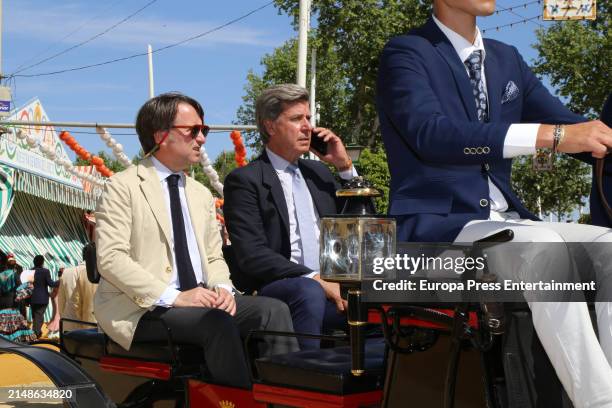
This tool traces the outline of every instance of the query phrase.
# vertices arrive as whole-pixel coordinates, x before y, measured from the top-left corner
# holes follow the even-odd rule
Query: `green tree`
[[[339,62],[337,56],[331,48],[318,50],[317,61],[324,61],[319,64],[317,76],[317,99],[321,105],[320,118],[319,124],[332,129],[346,141],[351,139],[348,136],[352,131],[346,110],[346,102],[348,85],[338,69]],[[275,50],[272,54],[268,54],[263,57],[261,62],[264,67],[264,72],[260,77],[251,70],[247,76],[247,84],[245,88],[246,93],[243,97],[243,105],[237,110],[238,123],[255,123],[255,100],[262,91],[271,85],[283,83],[294,83],[297,67],[297,43],[296,39],[291,39]],[[259,151],[261,143],[258,132],[245,132],[245,138],[249,147]],[[311,43],[317,44],[317,37],[311,37]]]
[[[297,54],[296,40],[290,40],[274,50],[272,54],[267,54],[262,58],[261,63],[264,67],[264,73],[260,76],[256,74],[251,68],[247,75],[247,83],[245,87],[246,94],[242,97],[243,101],[243,105],[238,108],[237,115],[237,123],[241,123],[248,124],[256,122],[255,111],[255,101],[264,89],[274,84],[293,82],[293,77],[295,74]],[[246,144],[250,147],[257,150],[261,148],[261,142],[258,131],[249,132],[248,131],[244,133]]]
[[[220,181],[223,183],[225,178],[231,171],[237,167],[235,160],[234,151],[222,151],[213,162],[213,167],[218,173]],[[199,164],[191,166],[190,171],[194,178],[199,182],[203,184],[212,192],[215,197],[221,197],[212,186],[201,165]]]
[[[121,171],[125,169],[125,166],[117,159],[113,156],[110,155],[104,151],[99,151],[96,155],[104,160],[104,162],[107,168],[116,173]],[[82,159],[77,157],[73,165],[82,166],[87,166],[91,165],[91,163]]]
[[[597,19],[592,21],[559,21],[546,28],[539,29],[536,33],[538,42],[532,46],[537,50],[539,55],[533,66],[534,72],[541,77],[547,77],[555,88],[557,95],[566,98],[568,107],[575,112],[592,117],[596,116],[600,113],[602,106],[612,87],[612,36],[610,32],[612,21],[612,3],[608,1],[599,1],[597,5]]]
[[[359,174],[364,175],[367,180],[377,189],[382,193],[381,197],[375,199],[377,213],[386,214],[388,206],[389,196],[390,176],[388,170],[386,154],[382,147],[372,149],[365,149],[361,154],[358,163],[355,164]]]
[[[345,0],[341,1],[323,0],[313,0],[313,16],[317,18],[317,28],[311,31],[310,46],[317,49],[317,100],[320,104],[320,125],[332,128],[345,142],[354,142],[369,146],[376,146],[380,141],[379,125],[375,108],[375,88],[379,57],[384,45],[392,36],[407,32],[412,28],[424,23],[430,11],[430,4],[417,0]],[[260,77],[252,72],[248,75],[243,107],[237,113],[242,123],[254,123],[253,102],[263,88],[271,84],[286,82],[295,83],[297,53],[295,40],[291,40],[262,59],[263,73]],[[277,0],[276,4],[280,11],[297,18],[299,11],[299,0]],[[249,143],[252,147],[259,142],[250,135]]]
[[[534,63],[533,70],[540,78],[547,77],[555,88],[557,95],[567,100],[568,107],[575,112],[593,118],[599,115],[604,101],[611,89],[612,81],[610,75],[612,63],[612,37],[609,32],[612,7],[611,2],[598,2],[597,19],[593,21],[558,21],[547,28],[539,29],[536,33],[538,41],[534,46],[539,55]],[[590,166],[566,156],[558,157],[554,172],[534,172],[531,167],[531,161],[524,158],[515,160],[513,168],[513,182],[514,188],[532,211],[538,212],[537,198],[540,198],[541,209],[544,214],[552,213],[561,218],[571,213],[573,208],[584,205],[584,198],[589,192],[590,180],[588,176],[590,172]]]
[[[430,3],[417,0],[345,0],[341,1],[313,0],[313,19],[317,18],[317,28],[310,31],[309,48],[316,48],[317,84],[317,101],[320,106],[318,124],[330,128],[344,140],[345,144],[357,143],[371,147],[363,152],[357,167],[360,174],[364,174],[373,184],[383,192],[383,197],[376,200],[377,210],[382,213],[386,213],[390,178],[384,151],[382,147],[378,120],[375,107],[375,89],[379,58],[385,43],[393,36],[398,35],[424,23],[430,12]],[[263,73],[259,76],[252,71],[248,72],[243,103],[237,112],[238,123],[255,123],[254,102],[263,89],[274,84],[295,82],[297,67],[297,41],[292,39],[262,58]],[[296,23],[299,13],[299,0],[277,0],[276,4],[280,11],[293,16]],[[250,148],[259,149],[262,143],[255,131],[245,134]]]
[[[532,169],[532,157],[522,156],[514,160],[512,181],[514,190],[530,211],[536,214],[554,214],[560,221],[568,217],[577,206],[583,206],[590,189],[590,185],[588,177],[590,173],[590,167],[577,160],[565,155],[558,155],[555,159],[554,170],[550,172],[536,171]]]

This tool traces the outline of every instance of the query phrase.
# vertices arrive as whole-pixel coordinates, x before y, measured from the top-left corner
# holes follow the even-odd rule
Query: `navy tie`
[[[197,287],[197,283],[189,252],[181,203],[178,186],[180,175],[174,174],[167,177],[167,182],[169,191],[172,222],[175,254],[178,273],[179,288],[181,292]]]
[[[287,169],[293,174],[293,181],[292,185],[294,206],[296,214],[296,219],[298,223],[298,228],[302,250],[303,265],[314,271],[319,271],[319,243],[316,236],[311,207],[312,199],[306,183],[296,165],[290,164]]]
[[[477,117],[480,122],[484,122],[488,121],[488,107],[486,90],[484,84],[481,71],[482,65],[482,50],[476,50],[468,57],[464,63],[468,70],[470,80],[473,90],[477,111]]]

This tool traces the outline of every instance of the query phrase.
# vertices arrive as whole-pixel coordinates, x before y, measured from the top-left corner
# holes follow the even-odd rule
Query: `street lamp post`
[[[352,143],[345,146],[347,153],[353,162],[358,162],[361,153],[364,149],[365,147],[361,145],[357,145]]]

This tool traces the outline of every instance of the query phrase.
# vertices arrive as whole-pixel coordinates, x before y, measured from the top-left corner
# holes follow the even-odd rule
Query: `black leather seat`
[[[62,333],[62,344],[65,350],[72,356],[94,360],[98,360],[105,354],[105,342],[106,340],[104,334],[99,332],[95,327],[91,329],[82,329],[69,331]]]
[[[375,341],[366,343],[365,372],[362,376],[352,376],[351,371],[351,349],[347,346],[316,350],[308,350],[257,359],[255,363],[259,373],[261,382],[267,384],[285,386],[341,395],[366,392],[382,388],[384,377],[384,370],[385,345],[381,338]]]
[[[155,342],[156,343],[133,343],[129,351],[109,339],[107,347],[107,354],[111,356],[130,358],[166,363],[172,363],[174,360],[174,356],[176,356],[177,361],[189,365],[200,364],[204,364],[204,354],[202,349],[198,346],[182,344],[178,345],[174,345],[174,355],[172,349],[168,344]]]
[[[175,355],[178,362],[191,366],[204,364],[204,355],[201,348],[193,345],[175,345],[172,350],[170,346],[166,343],[134,343],[129,351],[108,338],[96,329],[85,329],[68,331],[62,334],[62,340],[64,347],[69,354],[78,357],[98,360],[104,356],[122,357],[150,361],[173,364]]]

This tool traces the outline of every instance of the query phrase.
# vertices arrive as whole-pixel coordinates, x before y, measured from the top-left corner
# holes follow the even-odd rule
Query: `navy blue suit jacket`
[[[33,290],[32,295],[30,299],[30,304],[41,304],[46,305],[49,301],[49,296],[48,287],[54,288],[59,286],[59,280],[55,281],[51,280],[51,275],[49,270],[45,268],[34,268],[35,273],[34,274]]]
[[[232,280],[239,289],[249,292],[275,280],[303,275],[312,272],[308,267],[290,261],[291,249],[289,230],[288,210],[280,180],[265,151],[261,156],[244,167],[236,169],[227,176],[224,183],[224,217],[230,237],[235,266],[232,270]],[[307,184],[319,217],[339,213],[342,202],[335,197],[335,192],[339,186],[334,176],[323,162],[299,159],[298,164],[301,172]]]
[[[425,25],[407,34],[393,38],[386,45],[381,56],[377,93],[377,106],[383,139],[386,148],[391,178],[389,213],[398,219],[398,240],[452,242],[467,222],[477,219],[487,219],[490,213],[488,176],[501,191],[511,208],[523,218],[536,220],[511,189],[511,159],[503,159],[503,146],[506,133],[511,123],[574,123],[586,120],[582,117],[572,113],[550,94],[528,67],[516,49],[499,41],[484,39],[486,58],[484,63],[489,103],[489,123],[478,123],[472,88],[465,67],[448,39],[431,18]],[[518,89],[518,95],[502,104],[502,97],[511,80]]]

